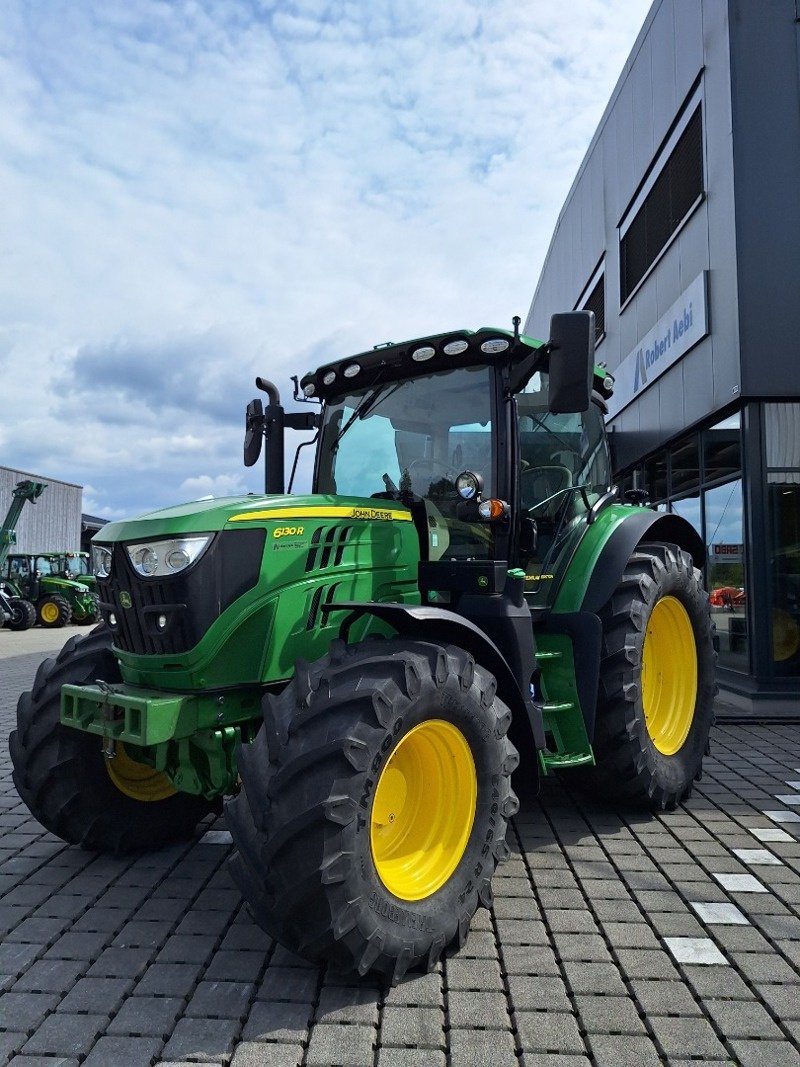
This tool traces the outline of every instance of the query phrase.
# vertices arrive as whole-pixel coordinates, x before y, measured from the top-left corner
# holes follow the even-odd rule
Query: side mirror
[[[551,352],[549,362],[549,412],[556,414],[581,413],[589,409],[591,399],[594,363],[595,317],[592,311],[574,311],[554,315],[551,320],[550,339]]]
[[[248,403],[246,410],[246,430],[244,442],[244,466],[251,467],[256,463],[261,453],[263,438],[264,421],[262,400],[254,399]]]

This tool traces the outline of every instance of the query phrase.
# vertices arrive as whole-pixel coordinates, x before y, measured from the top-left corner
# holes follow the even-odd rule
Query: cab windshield
[[[318,460],[316,491],[324,494],[351,495],[386,500],[418,500],[425,504],[429,530],[429,554],[431,559],[483,559],[492,557],[492,533],[485,524],[463,522],[458,515],[457,475],[468,469],[483,476],[485,496],[491,495],[493,481],[492,384],[489,367],[458,368],[402,381],[381,383],[327,403]]]

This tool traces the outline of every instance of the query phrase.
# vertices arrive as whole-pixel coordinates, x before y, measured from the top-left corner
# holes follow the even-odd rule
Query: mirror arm
[[[550,354],[557,346],[547,342],[529,354],[515,367],[511,368],[507,393],[509,397],[519,391],[536,370],[541,369]]]

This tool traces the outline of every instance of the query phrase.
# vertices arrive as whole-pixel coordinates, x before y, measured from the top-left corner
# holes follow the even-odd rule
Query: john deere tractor
[[[519,807],[511,782],[535,786],[540,775],[569,771],[594,795],[663,810],[683,800],[699,777],[712,721],[715,655],[708,603],[700,572],[705,548],[688,522],[616,495],[602,418],[612,378],[593,363],[594,316],[575,312],[554,317],[548,343],[500,329],[460,330],[378,348],[319,367],[300,381],[302,395],[322,408],[286,413],[274,385],[258,380],[269,399],[248,404],[245,461],[253,465],[266,437],[266,495],[194,502],[105,526],[92,546],[104,624],[41,665],[31,692],[21,695],[11,746],[16,787],[36,818],[64,840],[115,853],[152,848],[193,834],[199,821],[223,804],[235,847],[229,867],[258,922],[279,942],[310,959],[396,980],[409,968],[429,968],[464,941],[476,908],[491,905],[494,868],[507,854],[506,825]],[[284,428],[317,430],[312,495],[284,495]]]
[[[37,623],[45,628],[62,627],[71,621],[83,625],[94,624],[98,619],[97,595],[90,590],[88,582],[64,576],[63,554],[53,553],[10,553],[7,558],[3,576],[8,585],[35,605]]]

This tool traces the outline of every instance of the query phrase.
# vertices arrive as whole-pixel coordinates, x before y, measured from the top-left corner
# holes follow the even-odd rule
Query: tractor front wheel
[[[9,599],[12,612],[12,616],[7,625],[10,630],[15,631],[22,631],[30,628],[36,623],[36,610],[33,604],[23,598],[13,597]]]
[[[642,802],[657,810],[670,809],[690,794],[694,780],[699,778],[713,720],[713,703],[716,690],[713,626],[700,572],[693,567],[691,557],[676,545],[651,543],[640,545],[630,559],[617,589],[601,615],[604,639],[594,743],[596,766],[583,772],[581,779],[595,791],[612,798]]]
[[[120,681],[119,667],[111,648],[111,632],[103,625],[84,637],[75,637],[68,641],[56,659],[45,660],[39,667],[32,691],[21,694],[17,709],[17,729],[9,736],[14,783],[21,798],[38,821],[61,839],[90,849],[118,854],[154,849],[191,836],[198,822],[213,809],[213,802],[176,792],[164,775],[134,760],[124,747],[118,743],[114,760],[105,758],[102,738],[60,724],[60,693],[62,684],[94,684],[97,678],[111,683]]]
[[[509,781],[519,757],[507,737],[512,713],[496,696],[496,681],[461,649],[396,639],[349,646],[336,642],[328,656],[310,666],[299,662],[294,678],[281,695],[264,699],[264,724],[253,743],[239,748],[238,763],[243,789],[225,808],[236,851],[229,865],[258,923],[288,948],[312,960],[396,981],[411,967],[433,968],[444,951],[462,944],[479,903],[491,905],[491,882],[497,862],[506,856],[506,822],[519,807]]]
[[[55,594],[42,597],[37,604],[37,621],[44,628],[60,628],[66,625],[71,619],[71,608],[67,600],[59,595]]]

